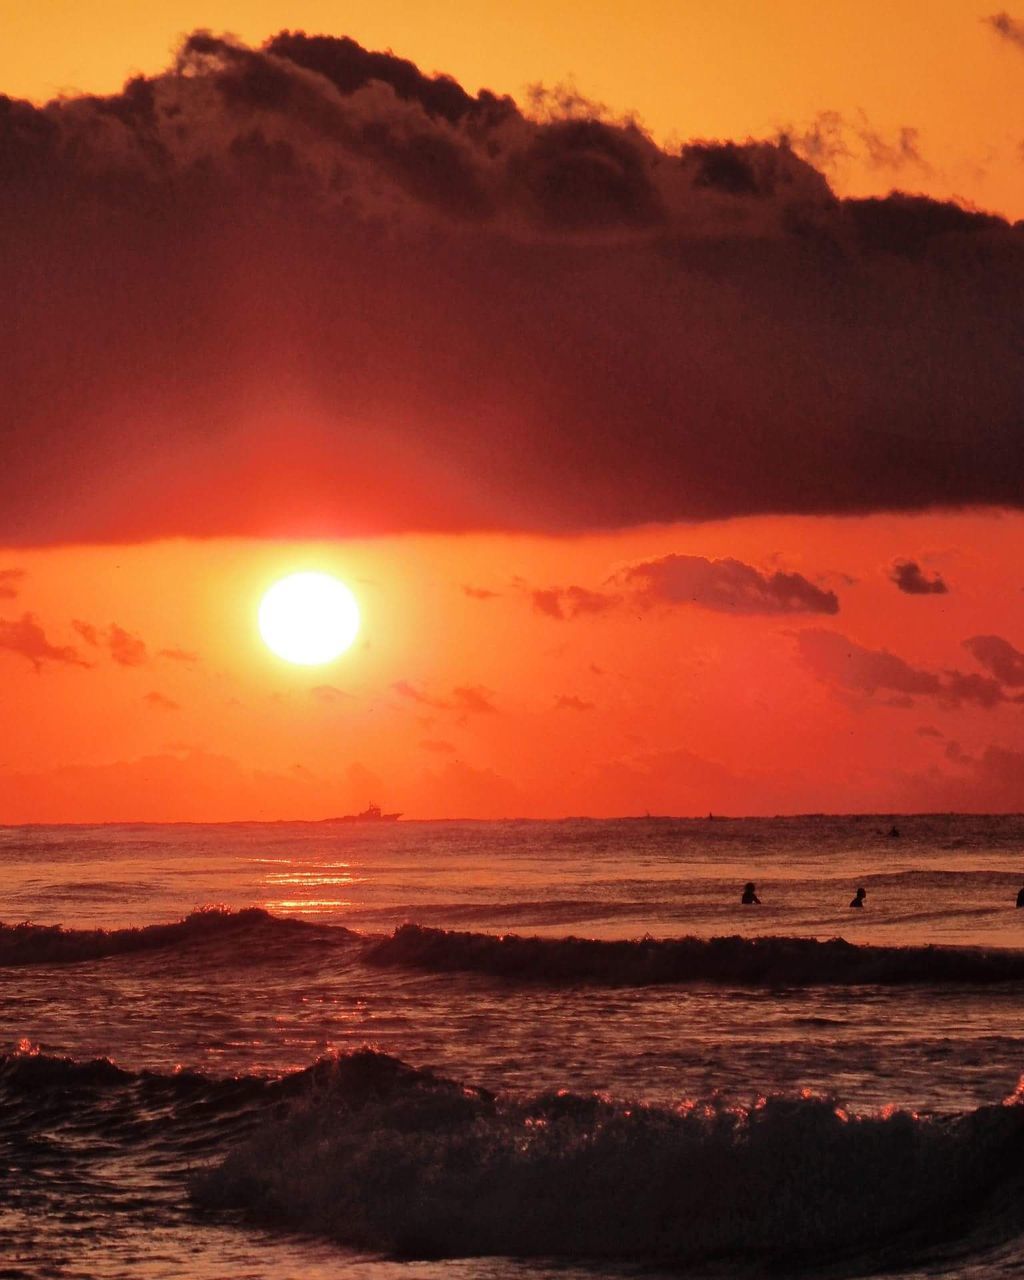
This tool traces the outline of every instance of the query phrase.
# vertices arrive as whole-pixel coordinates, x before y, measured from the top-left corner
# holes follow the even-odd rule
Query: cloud
[[[83,620],[74,620],[71,626],[92,647],[106,647],[114,661],[119,665],[133,667],[144,665],[148,657],[146,643],[139,637],[134,635],[115,623],[103,630]]]
[[[843,513],[1021,502],[1023,368],[1018,351],[1024,232],[985,214],[898,193],[879,200],[838,200],[821,173],[786,144],[703,142],[663,151],[637,126],[586,113],[536,121],[507,99],[421,74],[411,63],[340,40],[285,34],[256,49],[201,33],[189,37],[168,72],[134,79],[112,97],[68,96],[41,106],[0,97],[1,421],[6,463],[0,544],[127,542],[174,535],[323,536],[472,529],[562,532],[765,513]]]
[[[144,695],[144,700],[148,705],[154,709],[164,711],[173,711],[180,710],[180,705],[172,699],[158,691],[151,691]]]
[[[737,559],[710,560],[703,557],[674,554],[634,565],[623,571],[619,579],[636,591],[640,600],[648,604],[695,604],[710,610],[740,614],[781,614],[804,613],[837,614],[840,602],[834,592],[817,587],[801,574],[776,571],[768,575]]]
[[[147,649],[143,641],[116,624],[112,624],[107,633],[107,642],[113,660],[120,665],[133,667],[143,665],[147,660]]]
[[[946,594],[949,586],[937,572],[932,578],[926,578],[920,566],[913,560],[897,560],[892,565],[889,576],[901,592],[920,595],[929,594]]]
[[[994,29],[998,34],[1019,47],[1024,48],[1024,21],[1015,18],[1003,11],[983,19],[986,23]]]
[[[19,655],[32,663],[37,672],[41,671],[43,664],[50,663],[86,667],[90,666],[73,647],[55,645],[48,640],[36,616],[25,612],[18,621],[0,620],[0,649]]]
[[[73,620],[71,624],[72,628],[89,644],[94,647],[98,647],[101,643],[101,635],[99,629],[93,625],[81,620]]]
[[[438,709],[451,709],[451,703],[429,695],[418,689],[405,679],[393,683],[391,687],[399,696],[422,705],[428,706]]]
[[[920,725],[916,731],[918,736],[942,739],[946,736],[935,726],[928,725]]]
[[[594,709],[595,703],[587,701],[575,695],[557,695],[556,702],[556,708],[581,712],[585,712]]]
[[[313,699],[325,705],[332,706],[351,699],[352,695],[328,684],[311,687],[310,694]]]
[[[438,754],[454,754],[457,748],[449,742],[443,740],[431,739],[422,739],[419,744],[421,748],[427,751]]]
[[[426,693],[404,679],[392,684],[392,689],[400,696],[415,703],[441,710],[451,710],[469,713],[494,713],[497,709],[491,701],[492,691],[482,686],[463,686],[455,688],[451,699],[440,698]]]
[[[11,599],[16,598],[19,592],[21,582],[25,575],[25,570],[13,568],[0,570],[0,599]]]
[[[484,588],[476,587],[469,585],[463,585],[462,589],[464,594],[471,599],[484,600],[488,600],[498,598],[500,593]]]
[[[455,708],[465,712],[490,714],[498,711],[492,700],[494,692],[482,686],[462,686],[454,689]]]
[[[620,602],[617,596],[593,591],[576,585],[563,588],[559,587],[546,589],[532,590],[531,595],[534,609],[540,613],[557,620],[571,619],[584,615],[602,614]]]
[[[861,111],[852,121],[833,109],[819,113],[807,128],[798,128],[791,126],[779,132],[779,142],[791,147],[808,162],[826,172],[841,168],[844,162],[857,160],[874,170],[896,173],[909,169],[930,173],[930,166],[921,154],[919,131],[911,126],[902,126],[888,137],[872,125]]]
[[[796,634],[797,650],[806,667],[819,679],[842,690],[868,698],[883,697],[891,706],[912,707],[917,697],[931,697],[946,705],[954,706],[966,703],[988,709],[1009,700],[999,682],[987,677],[953,671],[938,673],[914,667],[898,656],[887,651],[867,648],[836,632],[810,628]]]
[[[199,654],[196,652],[176,647],[160,649],[157,656],[170,660],[190,665],[195,664],[199,659]]]
[[[1003,684],[1012,687],[1024,686],[1024,654],[1003,638],[995,635],[978,635],[964,640],[963,645],[981,665]]]

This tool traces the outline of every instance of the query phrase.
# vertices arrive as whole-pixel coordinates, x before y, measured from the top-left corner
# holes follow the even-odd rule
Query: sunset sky
[[[0,822],[318,818],[378,803],[413,817],[1024,809],[1024,318],[1024,8],[1006,13],[964,2],[554,4],[101,3],[39,2],[4,11],[0,111],[0,429],[4,467],[0,530]],[[286,572],[334,572],[358,597],[363,626],[351,651],[322,668],[291,666],[267,651],[255,624],[261,594]],[[363,47],[285,35],[349,37]]]

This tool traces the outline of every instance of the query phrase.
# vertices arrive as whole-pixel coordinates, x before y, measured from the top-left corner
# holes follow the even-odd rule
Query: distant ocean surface
[[[1024,912],[1013,907],[1024,878],[1024,817],[933,815],[764,819],[73,826],[0,827],[0,1278],[356,1277],[360,1280],[644,1276],[946,1276],[985,1280],[1024,1274]],[[744,882],[755,881],[762,906],[740,906]],[[868,890],[863,912],[847,906],[858,885]]]

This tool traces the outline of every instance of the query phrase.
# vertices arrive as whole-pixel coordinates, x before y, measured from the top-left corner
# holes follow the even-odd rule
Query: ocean
[[[1024,913],[1013,904],[1024,879],[1024,818],[1017,816],[894,816],[455,822],[0,827],[0,1277],[121,1277],[567,1280],[602,1276],[945,1276],[987,1280],[1024,1273]],[[761,905],[739,904],[745,882],[755,881]],[[863,911],[847,906],[858,885],[868,890]]]

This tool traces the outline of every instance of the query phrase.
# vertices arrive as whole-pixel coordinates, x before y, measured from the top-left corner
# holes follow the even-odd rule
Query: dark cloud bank
[[[635,127],[607,123],[576,108],[569,118],[535,122],[504,97],[467,95],[455,82],[343,40],[281,34],[258,51],[196,33],[166,75],[130,81],[119,96],[69,98],[40,107],[0,97],[0,420],[5,478],[0,544],[139,539],[162,535],[356,534],[405,530],[518,529],[559,531],[770,512],[853,512],[981,503],[1022,506],[1024,231],[997,218],[912,196],[839,201],[821,174],[782,144],[699,143],[664,152]]]

